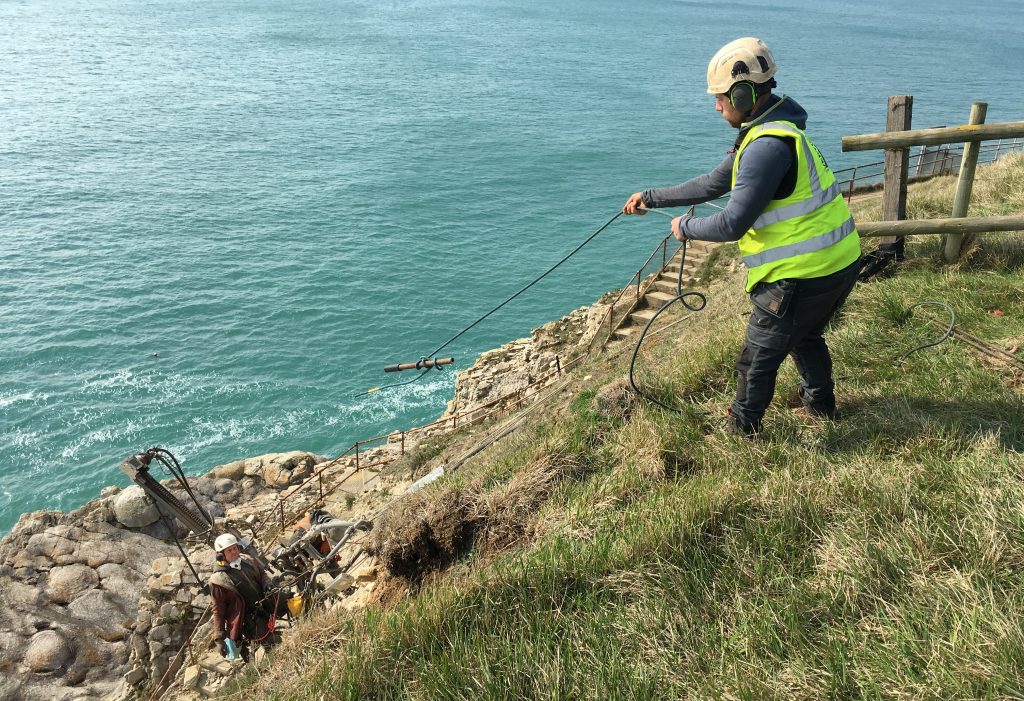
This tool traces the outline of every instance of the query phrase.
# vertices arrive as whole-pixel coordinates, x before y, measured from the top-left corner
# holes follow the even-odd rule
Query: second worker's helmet
[[[752,37],[744,37],[728,43],[717,52],[709,63],[707,71],[708,94],[724,94],[729,93],[733,85],[742,81],[758,84],[766,83],[775,75],[777,67],[772,52],[762,40]]]
[[[220,535],[215,539],[214,548],[217,553],[223,552],[225,550],[230,547],[238,544],[236,537],[230,533],[225,533]]]

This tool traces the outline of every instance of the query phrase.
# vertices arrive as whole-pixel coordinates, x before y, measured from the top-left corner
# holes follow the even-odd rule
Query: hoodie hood
[[[785,95],[779,96],[773,94],[762,108],[753,113],[750,120],[742,125],[737,139],[737,143],[741,142],[747,131],[754,126],[769,121],[785,121],[793,123],[802,130],[806,129],[807,112],[794,100]]]

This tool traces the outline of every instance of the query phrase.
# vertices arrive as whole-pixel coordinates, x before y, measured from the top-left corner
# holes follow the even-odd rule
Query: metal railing
[[[398,457],[405,456],[408,437],[418,438],[434,429],[449,431],[481,423],[494,416],[505,414],[522,407],[530,391],[548,384],[554,378],[567,372],[589,354],[590,347],[564,362],[559,354],[555,356],[555,368],[524,386],[463,412],[417,427],[357,441],[335,458],[325,463],[305,480],[280,494],[263,518],[252,527],[254,533],[265,543],[286,528],[287,524],[298,520],[307,510],[324,503],[325,499],[363,470],[381,469],[398,459],[392,454],[382,456],[376,453],[367,457],[366,446],[382,447],[393,442],[398,443]],[[332,484],[325,485],[324,476],[344,462],[352,470]],[[303,502],[301,507],[286,510],[286,505],[307,492],[315,493],[315,499]],[[271,520],[278,515],[279,531],[271,531]]]
[[[653,277],[649,280],[646,287],[642,287],[644,279],[659,274],[664,271],[679,252],[681,245],[680,243],[670,257],[667,252],[669,241],[674,238],[669,235],[664,238],[622,288],[610,304],[604,320],[598,325],[598,330],[590,340],[587,346],[588,353],[592,350],[594,342],[601,336],[600,331],[607,323],[607,333],[601,343],[602,347],[607,341],[637,307],[640,301],[653,284]],[[628,302],[625,312],[620,315],[616,324],[616,313],[619,304],[630,290],[636,290],[632,300]],[[644,274],[649,264],[655,259],[659,252],[661,253],[661,266],[655,271]]]
[[[959,172],[965,144],[947,144],[936,147],[921,146],[911,160],[912,174],[909,179],[912,183],[943,175],[953,175]],[[834,171],[838,183],[848,202],[854,194],[880,189],[884,179],[884,160]],[[1014,138],[980,143],[977,163],[991,163],[999,158],[1012,152],[1024,150],[1024,139]]]

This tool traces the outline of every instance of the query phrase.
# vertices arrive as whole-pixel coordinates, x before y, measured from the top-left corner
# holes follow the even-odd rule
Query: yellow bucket
[[[304,602],[302,596],[294,596],[296,597],[289,598],[287,602],[288,609],[292,616],[296,617],[301,615],[304,609]]]

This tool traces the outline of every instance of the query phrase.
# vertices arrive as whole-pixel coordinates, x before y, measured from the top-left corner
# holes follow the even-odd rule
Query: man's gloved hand
[[[647,206],[642,197],[642,193],[638,192],[630,196],[622,209],[622,213],[629,215],[642,215],[646,214]]]
[[[222,639],[223,650],[222,655],[228,660],[235,660],[238,656],[238,651],[234,640],[226,637]]]

